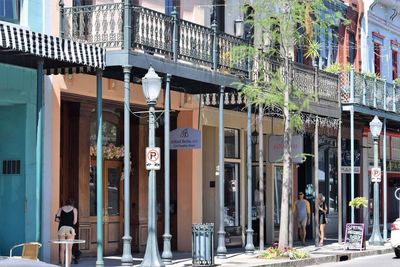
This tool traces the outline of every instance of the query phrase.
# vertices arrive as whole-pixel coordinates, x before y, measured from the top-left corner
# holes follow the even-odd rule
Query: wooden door
[[[104,240],[104,255],[115,255],[120,253],[122,245],[123,225],[122,226],[123,220],[122,216],[123,212],[123,188],[122,169],[123,165],[122,161],[114,160],[105,160],[104,164],[103,179],[103,192],[104,196],[103,200],[104,220],[103,228]]]

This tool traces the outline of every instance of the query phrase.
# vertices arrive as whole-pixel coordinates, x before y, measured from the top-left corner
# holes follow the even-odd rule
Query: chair
[[[28,243],[24,243],[13,246],[10,250],[10,257],[12,257],[12,252],[15,248],[22,247],[22,251],[21,258],[29,259],[34,260],[38,260],[38,256],[39,250],[42,245],[40,243],[34,242],[30,242]]]

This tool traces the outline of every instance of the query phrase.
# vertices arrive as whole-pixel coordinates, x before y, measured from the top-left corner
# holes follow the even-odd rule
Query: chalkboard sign
[[[352,250],[350,249],[357,250],[361,250],[365,249],[365,239],[364,224],[354,223],[348,223],[347,225],[346,223],[345,240],[345,249]]]

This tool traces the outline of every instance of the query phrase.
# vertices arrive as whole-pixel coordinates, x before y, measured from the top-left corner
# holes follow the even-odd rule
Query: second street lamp
[[[379,188],[378,181],[379,180],[375,179],[374,184],[374,193],[373,216],[373,229],[372,234],[369,240],[369,245],[383,245],[384,243],[380,232],[379,223]],[[378,141],[382,128],[382,123],[376,115],[370,123],[370,129],[373,140],[374,146],[373,144],[374,154],[374,169],[378,169]],[[373,175],[371,171],[371,177]],[[380,169],[379,172],[380,175]]]
[[[146,249],[143,261],[140,266],[145,267],[152,267],[165,266],[161,259],[158,247],[156,231],[156,187],[155,178],[156,174],[154,169],[149,170],[148,187],[148,233]],[[156,73],[151,66],[142,81],[143,92],[149,107],[149,148],[155,148],[155,105],[161,89],[161,78]]]

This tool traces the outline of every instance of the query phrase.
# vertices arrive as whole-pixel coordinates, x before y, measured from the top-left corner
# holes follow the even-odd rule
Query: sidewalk
[[[220,266],[229,267],[237,266],[248,267],[252,266],[257,267],[267,266],[270,267],[303,266],[313,265],[325,263],[350,260],[359,257],[368,256],[380,254],[393,253],[390,243],[387,243],[383,246],[367,246],[366,251],[354,251],[344,250],[342,245],[337,243],[333,243],[320,247],[316,247],[310,243],[303,247],[295,243],[295,247],[309,252],[310,258],[302,260],[295,260],[283,259],[269,260],[258,258],[257,253],[252,255],[246,255],[243,248],[235,249],[228,249],[227,259],[217,259],[215,256],[215,263]],[[173,264],[168,266],[178,267],[191,266],[191,253],[174,252],[174,257]],[[77,265],[73,265],[71,266],[87,267],[91,267],[95,266],[96,258],[82,258]],[[120,266],[120,257],[105,257],[105,266]],[[134,254],[134,266],[139,266],[142,260],[143,254]]]

